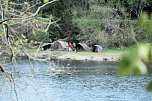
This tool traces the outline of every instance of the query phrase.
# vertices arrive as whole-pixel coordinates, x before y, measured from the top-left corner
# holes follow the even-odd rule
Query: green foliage
[[[141,42],[151,42],[152,38],[152,17],[150,16],[146,13],[142,13],[139,17],[136,22],[135,31],[137,34],[136,36],[138,41]]]
[[[31,40],[35,42],[35,41],[40,42],[50,42],[49,34],[48,34],[42,30],[41,29],[35,30],[33,32],[28,39],[29,39],[30,42]]]
[[[137,48],[137,53],[136,53],[138,57],[139,58],[145,62],[147,63],[151,61],[152,55],[152,49],[150,45],[151,44],[142,44],[144,45],[139,45]]]
[[[102,22],[98,19],[94,19],[83,17],[82,18],[78,18],[73,20],[75,24],[76,22],[78,26],[78,27],[83,28],[81,29],[88,27],[89,26],[93,26],[94,28],[98,28],[99,30],[101,23]]]
[[[146,88],[147,90],[152,92],[152,81],[150,81],[147,86]]]
[[[141,15],[138,19],[136,25],[137,23],[137,26],[143,27],[148,21],[149,20],[148,15],[147,13],[145,13],[141,14]]]
[[[131,15],[132,18],[137,18],[143,11],[147,12],[152,11],[150,9],[152,8],[150,8],[152,5],[152,1],[150,0],[108,0],[108,3],[109,5],[120,9],[120,7],[124,7],[126,12],[130,13],[128,14]]]
[[[120,64],[120,68],[118,70],[118,75],[120,76],[135,75],[142,75],[147,73],[147,69],[146,65],[139,59],[133,57],[135,56],[131,55],[127,54],[128,55],[124,55],[122,58],[122,60]]]
[[[138,45],[135,51],[136,52],[133,52],[126,54],[122,57],[122,61],[120,63],[120,67],[118,71],[119,75],[123,76],[124,75],[138,75],[136,74],[140,75],[148,73],[147,72],[147,68],[145,64],[146,63],[148,63],[152,61],[152,46],[151,48],[150,44],[141,44],[143,45]]]
[[[50,1],[49,0],[43,0],[45,4],[46,3]]]
[[[135,51],[130,53],[128,53],[124,55],[123,54],[122,61],[121,60],[120,65],[118,69],[118,75],[120,76],[135,75],[143,75],[147,73],[148,71],[147,64],[151,62],[152,60],[152,46],[149,44],[140,44],[142,45],[138,45]],[[152,82],[150,82],[147,87],[148,90],[152,91]]]
[[[149,56],[148,52],[146,55],[142,52],[147,52],[148,50],[144,48],[149,46],[145,45],[140,45],[135,52],[128,53],[124,55],[123,55],[121,63],[120,61],[120,66],[119,66],[120,68],[118,70],[118,75],[122,76],[131,75],[142,75],[147,73],[147,68],[143,61],[143,60],[148,62],[147,59],[147,57]],[[147,60],[144,60],[145,59]]]
[[[129,53],[123,56],[122,61],[121,60],[120,65],[118,71],[118,75],[122,76],[131,75],[141,75],[146,74],[148,70],[147,69],[147,63],[148,65],[151,61],[152,63],[152,48],[151,44],[141,44],[139,45],[138,45],[135,51],[136,52]],[[150,26],[152,26],[152,22],[151,17],[149,19],[149,17],[146,13],[142,13],[144,14],[140,15],[139,19],[137,20],[136,24],[138,28],[137,30],[143,35],[147,36],[151,36],[152,27]],[[152,81],[147,85],[146,89],[150,91],[152,91]]]
[[[121,11],[116,8],[108,6],[103,3],[96,3],[99,1],[95,0],[97,1],[90,1],[90,9],[88,10],[84,9],[80,7],[73,9],[74,11],[74,18],[73,20],[75,24],[76,22],[78,26],[81,30],[81,34],[79,38],[78,38],[79,40],[89,44],[89,45],[92,44],[97,43],[104,47],[121,47],[131,45],[135,43],[134,37],[135,37],[131,32],[132,21],[126,18],[127,19],[122,19],[125,18],[125,13],[123,9]],[[120,14],[124,14],[123,16]]]
[[[74,24],[72,20],[73,16],[73,13],[71,9],[72,9],[71,6],[71,1],[69,0],[60,0],[56,2],[55,2],[44,8],[43,12],[42,10],[42,15],[43,17],[47,17],[49,15],[47,14],[52,14],[53,18],[53,20],[60,20],[56,23],[59,25],[51,26],[50,27],[49,31],[50,37],[53,40],[61,39],[64,38],[68,36],[68,32],[79,32],[79,28],[78,30],[77,25]]]

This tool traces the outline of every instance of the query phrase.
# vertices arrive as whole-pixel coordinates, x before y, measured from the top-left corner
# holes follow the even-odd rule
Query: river
[[[152,93],[146,91],[145,88],[146,84],[152,79],[152,72],[146,75],[138,77],[139,76],[130,76],[121,78],[116,75],[116,71],[119,63],[113,62],[100,62],[78,61],[59,61],[43,62],[24,60],[25,59],[17,61],[17,69],[16,69],[19,73],[14,72],[14,69],[12,69],[13,64],[4,64],[4,65],[8,71],[12,71],[15,83],[10,83],[8,79],[2,76],[4,74],[0,74],[1,78],[0,79],[0,101],[55,101],[152,101]]]

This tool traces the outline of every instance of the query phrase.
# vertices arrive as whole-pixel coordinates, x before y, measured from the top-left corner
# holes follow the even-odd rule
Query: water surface
[[[13,83],[9,83],[9,80],[5,78],[0,78],[0,101],[17,101],[17,98],[18,98],[19,101],[152,101],[152,93],[150,93],[145,90],[145,86],[152,78],[150,73],[147,75],[140,77],[134,76],[136,77],[129,77],[121,78],[117,77],[116,72],[117,67],[118,63],[112,62],[97,62],[75,61],[64,61],[40,62],[24,60],[17,61],[17,65],[19,73],[20,74],[16,74],[12,68],[12,64],[6,64],[7,70],[12,71],[14,75],[15,83],[15,92]],[[1,76],[3,77],[2,73]],[[17,93],[17,97],[16,96]]]

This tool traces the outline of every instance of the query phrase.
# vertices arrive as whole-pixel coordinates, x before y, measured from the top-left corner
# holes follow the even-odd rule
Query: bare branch
[[[10,19],[5,19],[7,20],[0,21],[0,25],[1,24],[9,20]]]
[[[41,9],[42,9],[46,6],[54,2],[58,1],[59,0],[55,0],[48,2],[39,7],[38,7],[37,11],[30,17],[33,17],[37,15]]]
[[[9,4],[17,6],[21,6],[25,3],[16,3],[10,2]]]
[[[45,32],[48,32],[49,29],[52,24],[56,24],[59,20],[62,20],[60,19],[57,20],[52,22],[51,19],[46,29],[45,28]]]
[[[14,82],[14,79],[12,78],[12,74],[4,69],[4,68],[0,63],[0,71],[5,74],[5,76],[11,81],[9,82]]]
[[[5,72],[5,71],[1,64],[0,65],[0,70],[1,72]]]
[[[54,2],[58,1],[59,0],[54,0],[49,2],[48,2],[39,7],[38,8],[34,14],[28,17],[25,17],[21,18],[23,17],[19,18],[10,18],[6,20],[2,19],[5,21],[2,21],[3,22],[11,20],[24,20],[21,22],[31,20],[31,18],[36,16],[40,11],[42,9],[46,6]],[[28,8],[26,11],[29,10]],[[32,5],[31,7],[33,7]],[[35,5],[34,4],[34,6],[35,6]],[[2,7],[1,6],[1,8],[2,8]],[[19,12],[19,11],[18,10],[18,12]],[[25,21],[25,19],[26,19],[26,20]],[[1,22],[0,23],[1,25]]]
[[[36,5],[33,5],[24,11],[26,12],[35,7],[38,3],[34,4]]]

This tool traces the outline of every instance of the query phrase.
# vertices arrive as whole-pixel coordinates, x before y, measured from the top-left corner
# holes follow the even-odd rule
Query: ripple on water
[[[152,79],[150,74],[145,76],[139,77],[130,77],[118,78],[116,75],[117,63],[111,62],[93,62],[71,61],[56,61],[49,63],[41,63],[32,61],[31,63],[25,60],[18,62],[18,67],[20,71],[24,74],[29,74],[33,73],[32,69],[33,69],[36,74],[42,74],[35,77],[34,76],[20,75],[21,76],[15,75],[15,76],[19,101],[74,101],[152,101],[152,93],[150,93],[145,90],[145,86],[150,79]],[[0,90],[0,99],[2,99],[2,101],[9,101],[8,98],[15,100],[15,94],[10,92],[12,89],[9,84],[7,80],[6,81],[1,78],[0,81],[0,85],[4,87],[4,88]],[[11,65],[6,65],[8,70],[11,70]],[[42,75],[46,73],[49,75]]]

